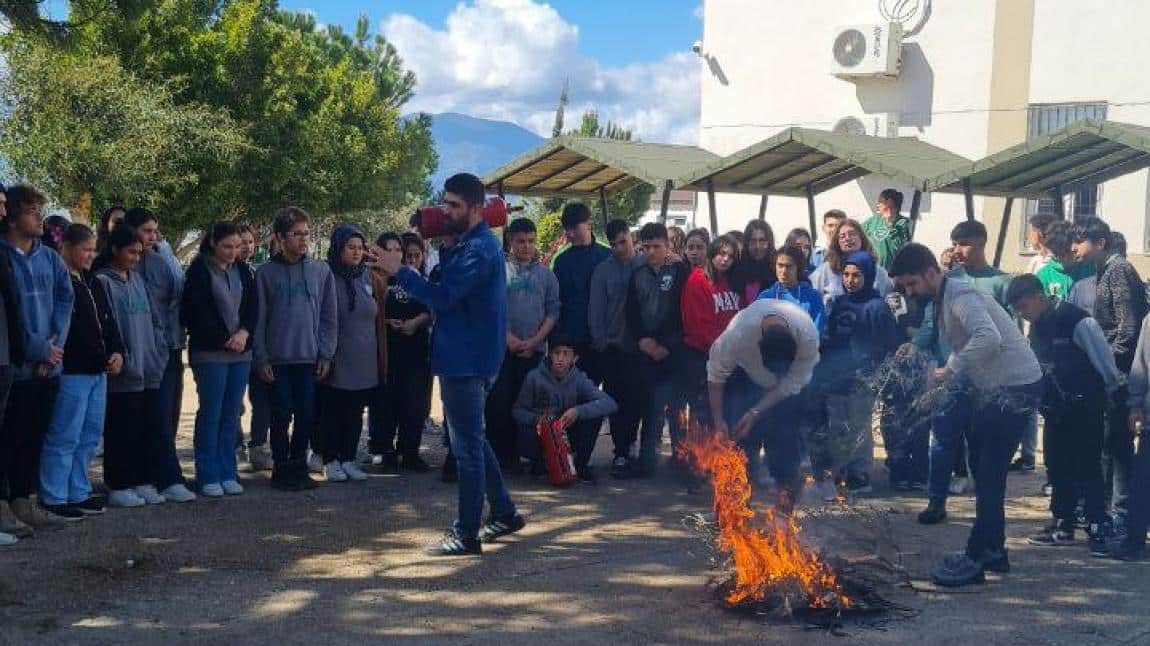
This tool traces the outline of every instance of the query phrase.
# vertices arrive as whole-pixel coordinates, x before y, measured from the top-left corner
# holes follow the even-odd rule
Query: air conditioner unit
[[[897,23],[883,24],[858,25],[841,27],[835,30],[832,45],[832,74],[848,80],[864,77],[898,76],[901,58],[902,27]]]
[[[849,135],[868,135],[878,137],[896,137],[900,136],[898,112],[851,115],[845,116],[836,121],[832,128],[832,133]]]

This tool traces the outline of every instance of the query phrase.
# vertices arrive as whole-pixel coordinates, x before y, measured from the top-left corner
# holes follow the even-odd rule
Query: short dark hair
[[[199,252],[203,254],[209,254],[213,253],[216,245],[219,241],[233,235],[239,235],[239,229],[233,221],[223,220],[212,224],[201,240],[199,247]]]
[[[1049,223],[1043,230],[1043,245],[1055,258],[1065,256],[1071,252],[1073,240],[1073,225],[1067,221],[1058,219]]]
[[[656,222],[651,222],[646,224],[641,228],[638,236],[640,241],[664,240],[668,240],[668,232],[666,227],[662,223]]]
[[[769,369],[783,365],[789,365],[794,359],[797,353],[797,343],[789,329],[781,325],[769,325],[763,331],[759,343],[760,357],[764,366]]]
[[[1115,253],[1121,256],[1125,256],[1127,253],[1127,242],[1125,236],[1120,232],[1116,231],[1112,231],[1110,235],[1110,239],[1108,244],[1108,248]]]
[[[412,232],[408,232],[400,235],[399,238],[403,249],[413,245],[418,246],[422,249],[424,249],[425,245],[423,238],[419,234]]]
[[[530,219],[521,217],[511,221],[508,225],[506,231],[506,235],[509,237],[516,234],[523,233],[531,233],[533,234],[537,232],[536,224]]]
[[[1013,278],[1007,289],[1005,297],[1007,302],[1012,305],[1027,297],[1036,297],[1041,298],[1045,296],[1045,290],[1040,280],[1034,274],[1023,274]]]
[[[110,256],[114,255],[116,251],[140,242],[135,228],[123,221],[121,221],[114,226],[108,236],[108,242],[106,253]]]
[[[630,228],[627,222],[622,219],[613,219],[607,223],[605,230],[606,236],[609,242],[614,240],[622,233],[629,232]]]
[[[460,196],[469,207],[481,205],[485,202],[486,196],[485,186],[477,176],[469,173],[460,173],[450,177],[445,181],[444,188],[445,192],[453,193]]]
[[[46,198],[33,187],[25,185],[18,185],[7,188],[6,192],[8,217],[0,219],[0,233],[7,233],[12,219],[21,215],[25,204],[31,204],[42,205],[46,203]]]
[[[880,192],[879,198],[892,203],[896,213],[900,212],[903,202],[903,193],[893,188],[887,188]]]
[[[400,247],[402,251],[403,245],[402,240],[399,234],[392,232],[384,232],[379,235],[376,240],[376,245],[381,248],[385,248],[388,241],[395,241]]]
[[[86,225],[79,223],[72,223],[65,229],[61,238],[61,244],[78,245],[93,239],[95,235],[91,228]]]
[[[146,208],[137,206],[131,208],[126,211],[123,220],[125,222],[135,229],[137,229],[148,222],[154,221],[158,222],[155,214]]]
[[[278,236],[283,236],[288,234],[296,224],[309,222],[310,218],[307,212],[302,208],[295,206],[287,206],[281,208],[276,211],[273,217],[273,232]]]
[[[592,216],[590,208],[585,204],[581,202],[569,202],[564,207],[561,216],[561,223],[564,230],[572,229],[581,224],[590,220]]]
[[[823,221],[825,224],[826,220],[833,218],[836,219],[847,219],[847,214],[843,211],[839,209],[830,209],[823,214]]]
[[[696,228],[689,231],[685,236],[684,243],[695,237],[699,237],[703,240],[705,245],[710,245],[711,237],[709,230],[704,228]]]
[[[924,245],[912,242],[904,246],[896,255],[889,270],[889,275],[894,276],[921,275],[930,269],[939,270],[938,262],[934,254]]]
[[[805,280],[807,272],[807,260],[806,255],[800,248],[795,245],[790,244],[786,244],[778,251],[778,255],[786,255],[795,263],[797,270],[799,280]]]
[[[1073,224],[1072,229],[1072,239],[1076,242],[1087,241],[1096,242],[1101,241],[1109,244],[1111,232],[1109,225],[1101,219],[1094,216],[1086,216],[1075,220]]]
[[[1047,213],[1037,213],[1028,219],[1028,225],[1037,230],[1045,235],[1046,228],[1052,223],[1061,220],[1055,214]]]
[[[573,338],[568,334],[564,332],[556,332],[551,334],[548,340],[548,354],[561,347],[568,347],[575,351],[576,345]]]
[[[988,237],[987,229],[983,223],[975,220],[963,220],[954,226],[950,234],[950,238],[953,244],[960,240],[981,240],[986,241]]]

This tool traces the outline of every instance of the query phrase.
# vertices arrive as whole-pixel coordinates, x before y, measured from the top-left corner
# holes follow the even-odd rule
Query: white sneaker
[[[0,532],[0,547],[5,547],[13,545],[17,543],[19,539],[11,534]]]
[[[244,487],[235,480],[228,480],[221,483],[222,488],[225,494],[230,495],[241,495],[244,491]]]
[[[206,497],[213,498],[224,497],[224,491],[222,487],[219,483],[210,483],[202,486],[201,489],[201,494]]]
[[[309,450],[307,458],[307,464],[309,472],[314,473],[324,473],[325,467],[322,457],[318,454]]]
[[[348,475],[344,470],[342,464],[336,461],[330,461],[324,468],[325,477],[328,482],[343,482],[348,480]]]
[[[143,485],[135,488],[134,492],[148,504],[153,505],[162,504],[166,502],[166,498],[159,493],[153,485]]]
[[[266,446],[257,446],[249,449],[249,463],[251,471],[255,472],[260,471],[268,471],[273,469],[274,463],[270,449]]]
[[[949,486],[949,492],[954,495],[960,495],[966,493],[968,490],[968,479],[964,477],[953,477]]]
[[[353,481],[363,481],[367,479],[367,475],[360,468],[355,462],[343,462],[341,466],[347,478]]]
[[[110,492],[107,500],[107,506],[116,507],[130,508],[143,506],[147,504],[145,500],[138,495],[134,489],[123,489],[121,490],[115,490]]]
[[[370,464],[375,467],[382,466],[383,462],[383,454],[372,454],[371,457]]]
[[[162,493],[163,497],[168,501],[180,503],[190,502],[196,500],[196,495],[192,492],[183,484],[177,483],[166,488]]]

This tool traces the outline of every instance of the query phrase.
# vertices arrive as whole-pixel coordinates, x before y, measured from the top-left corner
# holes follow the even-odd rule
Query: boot
[[[21,538],[31,537],[34,533],[33,528],[19,519],[13,512],[7,500],[0,500],[0,532],[6,533]]]
[[[318,483],[310,477],[311,470],[311,466],[307,460],[298,460],[295,469],[295,484],[297,491],[301,491],[314,489],[318,487]]]
[[[64,520],[46,511],[31,497],[18,498],[10,502],[12,511],[20,521],[34,528],[46,528],[62,524]]]
[[[918,521],[920,524],[929,525],[937,524],[946,519],[947,515],[945,508],[946,504],[945,500],[936,499],[932,499],[928,502],[928,506],[918,515]]]
[[[293,477],[290,475],[292,462],[287,460],[275,462],[272,469],[271,484],[272,488],[285,491],[293,491],[292,485]]]

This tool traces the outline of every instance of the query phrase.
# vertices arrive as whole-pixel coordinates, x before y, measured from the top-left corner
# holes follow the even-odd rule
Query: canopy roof
[[[888,176],[900,183],[922,190],[927,179],[970,164],[970,160],[912,137],[885,138],[862,135],[849,135],[819,130],[791,127],[772,137],[680,177],[676,187],[699,191],[706,191],[710,183],[717,192],[766,195],[805,196],[808,187],[816,194],[873,173]]]
[[[927,182],[927,191],[964,192],[964,182],[969,181],[971,193],[978,195],[1025,198],[1049,197],[1056,189],[1067,193],[1085,185],[1097,184],[1150,166],[1150,128],[1109,121],[1088,120],[1076,122],[1057,132],[1030,140],[989,156],[975,163],[942,173]]]
[[[643,183],[657,186],[667,181],[672,181],[703,165],[717,160],[718,156],[697,147],[564,136],[553,139],[485,176],[482,180],[490,190],[502,189],[504,193],[525,196],[556,197],[578,197],[595,195],[603,188],[610,196]]]

